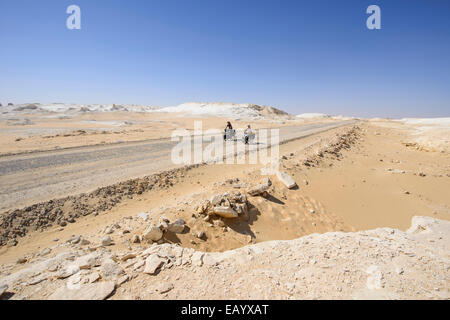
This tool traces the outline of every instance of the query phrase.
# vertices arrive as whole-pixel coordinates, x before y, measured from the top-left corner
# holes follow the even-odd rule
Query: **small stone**
[[[155,254],[152,254],[146,259],[145,264],[144,273],[153,275],[154,274],[155,274],[165,261],[166,260],[164,260]]]
[[[112,245],[113,242],[110,236],[104,236],[106,237],[102,238],[101,243],[102,246],[108,246]]]
[[[163,236],[163,231],[157,226],[150,226],[150,227],[146,229],[143,235],[143,238],[147,240],[156,241],[160,240]]]
[[[80,268],[78,266],[74,265],[69,265],[69,266],[57,273],[56,278],[60,279],[64,279],[69,277],[79,272],[80,270]]]
[[[149,218],[148,214],[143,212],[142,212],[137,215],[145,221],[147,221]]]
[[[81,236],[79,235],[71,237],[69,240],[67,240],[68,243],[75,244],[79,243],[81,239]]]
[[[247,193],[252,196],[255,196],[260,195],[267,191],[270,187],[272,184],[272,183],[268,177],[265,182],[261,184],[247,190]]]
[[[100,278],[100,274],[96,272],[93,273],[88,276],[88,281],[89,283],[93,283],[99,280]]]
[[[278,171],[276,174],[277,178],[289,189],[291,189],[297,186],[297,185],[293,178],[285,172],[281,171]]]
[[[18,258],[16,262],[18,264],[23,264],[27,262],[27,258],[23,257],[19,258]]]
[[[7,242],[7,247],[12,247],[17,245],[18,243],[16,239],[12,239]]]
[[[213,224],[218,227],[225,227],[225,223],[220,219],[216,220],[215,220]]]
[[[196,233],[196,237],[200,239],[203,239],[205,236],[205,232],[201,231],[200,231]]]
[[[215,214],[225,218],[237,218],[238,216],[238,214],[233,208],[225,206],[219,206],[213,208],[213,211]]]
[[[168,231],[175,233],[182,233],[185,229],[185,221],[181,219],[177,219],[174,223],[170,224],[169,223]]]
[[[107,227],[104,232],[106,233],[104,234],[112,234],[114,232],[114,228],[111,226],[112,227]]]
[[[125,275],[121,277],[116,281],[116,287],[122,286],[121,285],[129,280],[129,276],[127,275]]]
[[[161,284],[156,290],[161,294],[162,294],[166,293],[170,291],[174,288],[173,284],[164,282],[164,283]]]
[[[132,253],[128,253],[124,255],[123,255],[120,260],[122,261],[126,261],[130,259],[132,259],[136,257],[136,254]]]
[[[46,248],[42,250],[40,254],[41,256],[45,256],[51,253],[51,249],[47,248]]]
[[[131,241],[133,243],[140,243],[140,237],[138,235],[134,235]]]

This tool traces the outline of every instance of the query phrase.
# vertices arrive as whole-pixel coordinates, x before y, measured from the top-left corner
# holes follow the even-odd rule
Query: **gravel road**
[[[109,145],[79,147],[75,148],[2,157],[0,159],[0,211],[21,207],[38,202],[89,191],[99,187],[177,167],[171,160],[171,150],[177,143],[167,139],[127,142]],[[343,121],[341,122],[313,124],[280,128],[280,143],[304,137],[348,124],[355,121]]]

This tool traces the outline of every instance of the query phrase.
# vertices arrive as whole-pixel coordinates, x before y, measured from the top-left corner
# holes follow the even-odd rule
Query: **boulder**
[[[91,269],[91,268],[99,265],[98,258],[99,260],[100,254],[95,252],[87,255],[82,256],[76,259],[72,264],[76,266],[80,269]]]
[[[165,260],[161,258],[157,255],[156,254],[152,254],[146,258],[145,264],[144,273],[153,275],[154,274],[156,273],[158,269],[162,266],[165,261]]]
[[[113,292],[115,288],[115,283],[110,281],[111,282],[100,282],[82,285],[78,288],[70,289],[65,286],[61,287],[54,292],[49,298],[49,300],[103,300],[110,296]]]
[[[213,208],[213,211],[215,214],[225,218],[236,218],[238,217],[238,213],[232,208],[227,206],[219,206]]]
[[[169,224],[168,231],[175,233],[181,233],[184,231],[185,227],[185,221],[181,219],[177,219],[174,223]]]
[[[272,184],[272,183],[268,177],[267,180],[263,183],[251,188],[247,190],[247,193],[252,196],[255,196],[260,195],[267,191],[270,187]]]
[[[150,226],[144,231],[143,236],[143,237],[145,240],[156,241],[160,240],[163,236],[163,231],[157,226]]]
[[[278,171],[276,174],[277,178],[289,189],[291,189],[297,186],[297,185],[293,178],[285,172],[281,171]]]

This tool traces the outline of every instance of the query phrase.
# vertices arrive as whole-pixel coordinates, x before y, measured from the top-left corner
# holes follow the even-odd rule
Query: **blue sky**
[[[291,113],[319,112],[367,117],[427,117],[450,116],[450,1],[444,0],[344,0],[340,1],[186,0],[69,0],[0,0],[0,41],[0,103],[16,102],[128,103],[169,106],[191,101],[206,101],[247,102],[278,107]],[[71,3],[81,7],[81,30],[67,30],[66,25],[66,9]],[[367,30],[366,25],[366,9],[371,3],[381,7],[381,30]]]

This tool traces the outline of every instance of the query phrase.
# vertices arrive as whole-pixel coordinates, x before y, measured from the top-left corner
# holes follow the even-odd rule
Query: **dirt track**
[[[1,211],[25,206],[38,202],[89,191],[101,186],[108,185],[124,180],[134,178],[177,167],[171,162],[170,155],[172,148],[177,144],[169,139],[160,139],[138,142],[131,142],[100,146],[83,147],[52,151],[10,156],[0,157],[0,195]],[[352,121],[341,121],[343,122],[315,124],[280,128],[280,143],[299,138],[345,125]]]

